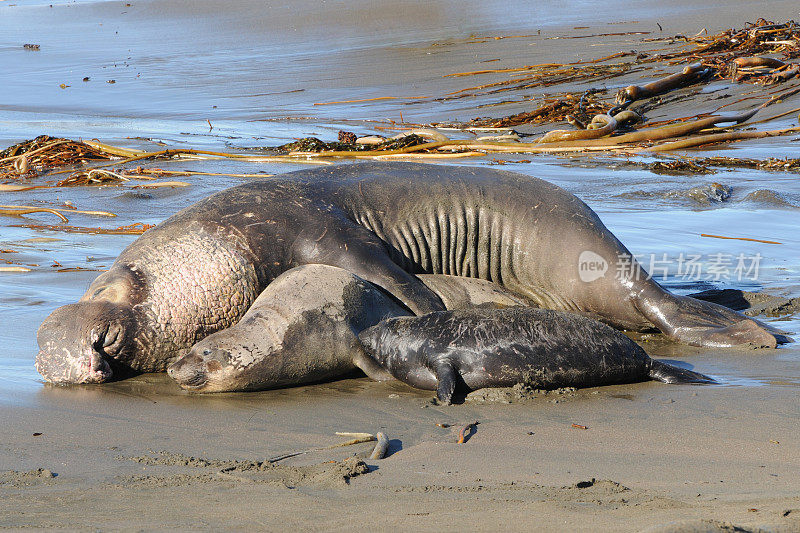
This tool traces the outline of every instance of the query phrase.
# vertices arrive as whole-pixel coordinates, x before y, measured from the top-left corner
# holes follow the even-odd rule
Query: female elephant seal
[[[39,327],[37,368],[46,380],[57,382],[101,382],[112,376],[112,368],[142,371],[161,371],[198,340],[237,322],[257,296],[279,274],[298,265],[317,263],[341,267],[386,290],[417,315],[443,309],[442,301],[413,274],[419,273],[447,274],[491,280],[545,308],[590,313],[615,326],[629,328],[656,327],[676,341],[705,346],[757,345],[774,347],[780,338],[770,327],[720,306],[671,294],[647,277],[635,260],[624,276],[615,276],[612,267],[582,282],[582,266],[589,255],[593,264],[614,265],[620,257],[632,257],[587,205],[557,186],[529,176],[477,167],[454,167],[405,163],[367,163],[304,170],[224,190],[188,207],[147,232],[125,249],[109,270],[94,281],[79,302],[56,309]]]
[[[394,378],[366,355],[357,336],[361,331],[389,317],[410,315],[408,311],[379,289],[348,271],[332,266],[311,264],[294,268],[277,277],[261,294],[238,323],[204,338],[166,370],[185,389],[197,392],[216,392],[266,389],[319,381],[347,374],[358,368],[377,381]],[[525,300],[483,280],[424,274],[421,278],[425,285],[439,295],[448,309],[454,309],[485,306],[495,308],[528,304]]]
[[[585,387],[642,381],[652,379],[670,383],[681,382],[704,383],[714,382],[706,376],[650,359],[642,348],[623,334],[597,321],[583,316],[543,309],[515,307],[501,310],[479,309],[435,312],[419,317],[400,317],[390,318],[362,332],[359,336],[371,357],[396,378],[416,388],[436,390],[438,399],[449,404],[458,385],[462,384],[471,390],[487,387],[501,387],[524,383],[540,388]]]

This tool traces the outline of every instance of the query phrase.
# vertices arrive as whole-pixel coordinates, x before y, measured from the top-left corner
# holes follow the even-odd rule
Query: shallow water
[[[674,23],[670,15],[696,16],[717,28],[757,18],[762,5],[745,3],[740,14],[718,14],[688,2],[608,2],[598,8],[595,2],[428,2],[424,7],[412,2],[327,2],[266,7],[253,0],[233,2],[196,1],[68,2],[31,0],[0,4],[0,61],[7,76],[0,103],[0,148],[40,134],[78,138],[98,138],[110,144],[155,149],[153,141],[217,150],[239,147],[275,146],[309,134],[332,141],[339,129],[373,133],[371,120],[428,121],[464,119],[491,112],[474,108],[499,98],[438,101],[434,97],[469,85],[462,80],[441,77],[446,73],[597,56],[634,46],[632,36],[608,37],[603,48],[559,46],[558,36],[653,30],[658,20],[667,35],[695,30]],[[524,156],[532,161],[497,166],[550,180],[583,198],[642,262],[666,269],[665,285],[683,293],[717,287],[763,290],[786,296],[800,296],[800,184],[797,173],[718,169],[715,174],[666,176],[611,158]],[[33,221],[55,223],[48,214],[0,218],[0,250],[15,250],[0,257],[32,269],[24,273],[0,272],[0,340],[0,403],[32,402],[43,386],[33,366],[37,325],[54,308],[77,300],[100,269],[105,269],[134,237],[68,234],[12,226]],[[118,187],[37,190],[21,193],[0,193],[1,203],[28,204],[70,201],[80,209],[101,209],[120,214],[112,221],[74,214],[70,224],[112,227],[136,222],[155,223],[210,193],[247,179],[193,176],[189,188],[147,191]],[[743,358],[673,346],[656,348],[655,354],[686,360],[731,386],[800,386],[800,349],[792,346]],[[698,255],[706,268],[718,253],[734,259],[759,257],[757,276],[687,279],[679,275],[677,258]],[[165,166],[213,172],[282,172],[303,168],[298,163],[164,162]],[[750,141],[719,152],[734,157],[797,156],[797,141]],[[776,2],[769,5],[774,21],[798,16],[793,2]],[[713,181],[731,188],[724,202],[701,194]],[[329,105],[315,103],[385,97],[432,96],[421,100],[386,100]],[[701,233],[772,240],[780,245],[701,237]],[[800,332],[800,317],[768,320],[787,330]],[[524,36],[475,43],[473,36]],[[752,362],[760,357],[785,364],[764,368]],[[459,163],[489,167],[489,157]],[[40,51],[23,50],[23,43],[39,43]],[[494,111],[499,115],[515,112],[514,104]],[[90,269],[58,273],[59,267]]]

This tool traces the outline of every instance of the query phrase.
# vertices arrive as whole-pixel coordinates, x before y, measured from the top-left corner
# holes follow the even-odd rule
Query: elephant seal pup
[[[625,248],[582,201],[557,186],[530,176],[477,167],[456,167],[407,163],[365,163],[303,170],[223,190],[173,215],[128,246],[109,269],[93,282],[79,302],[56,309],[39,327],[37,368],[45,380],[56,382],[102,382],[118,371],[162,371],[198,340],[236,323],[264,288],[282,272],[303,264],[324,264],[341,267],[386,290],[416,315],[444,309],[442,301],[415,276],[419,273],[455,275],[489,280],[546,308],[592,314],[617,327],[642,329],[655,326],[672,339],[685,343],[708,346],[756,345],[774,347],[781,338],[776,330],[741,314],[710,303],[671,294],[647,276]],[[620,256],[632,259],[621,275],[614,275]]]
[[[184,389],[197,392],[212,392],[258,390],[315,382],[343,375],[359,368],[375,380],[395,379],[365,354],[357,336],[361,331],[389,317],[410,315],[408,311],[383,292],[352,273],[336,267],[313,264],[294,268],[280,275],[266,288],[236,325],[208,336],[193,346],[189,352],[166,370]],[[483,306],[495,308],[528,304],[525,300],[483,280],[448,276],[426,275],[421,277],[424,284],[439,295],[448,308]]]
[[[621,333],[597,321],[583,316],[542,309],[515,307],[500,310],[482,309],[436,312],[418,317],[393,317],[365,330],[359,336],[371,357],[397,379],[417,388],[435,390],[440,401],[449,404],[457,387],[462,384],[471,390],[487,387],[503,387],[525,382],[537,388],[586,387],[642,381],[650,379],[671,383],[681,382],[710,383],[712,378],[653,360],[637,344]]]

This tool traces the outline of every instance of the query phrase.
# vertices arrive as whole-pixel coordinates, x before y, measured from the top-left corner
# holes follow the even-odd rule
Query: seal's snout
[[[105,333],[109,327],[109,321],[103,321],[105,306],[88,303],[79,303],[64,306],[57,309],[47,317],[38,330],[37,337],[39,348],[35,363],[37,370],[45,380],[55,383],[101,383],[107,381],[113,374],[111,367],[104,357],[106,352],[97,350],[97,346],[103,344],[104,340],[98,332]],[[123,337],[121,326],[116,326],[114,343]]]
[[[83,358],[80,363],[81,367],[82,383],[101,383],[107,381],[113,374],[109,363],[101,356],[97,353],[92,353],[87,357]]]
[[[178,360],[167,368],[167,374],[171,377],[183,388],[190,390],[194,390],[202,388],[208,381],[208,377],[204,367],[204,363],[202,359],[193,353],[190,353]]]

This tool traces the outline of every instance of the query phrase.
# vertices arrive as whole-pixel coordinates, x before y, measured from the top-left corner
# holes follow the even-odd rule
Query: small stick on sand
[[[701,237],[706,237],[722,239],[733,240],[739,240],[752,242],[756,242],[770,244],[783,244],[783,243],[775,241],[756,239],[752,238],[734,237],[723,236],[710,234],[700,234]]]
[[[467,424],[461,428],[458,435],[458,439],[457,443],[462,444],[466,442],[469,438],[469,436],[473,428],[480,422],[476,421],[471,423]]]
[[[314,106],[332,105],[336,104],[357,103],[377,101],[386,100],[409,99],[423,99],[430,98],[427,96],[411,96],[407,97],[387,96],[382,97],[376,97],[372,98],[360,99],[337,101],[321,102],[313,103]]]
[[[370,440],[374,438],[372,434],[368,433],[360,432],[335,432],[336,436],[341,436],[353,438],[366,438]]]
[[[367,433],[337,433],[337,435],[347,436],[348,435],[357,435],[355,438],[341,443],[325,447],[313,448],[269,458],[266,462],[273,463],[278,462],[285,459],[313,452],[348,446],[361,443],[375,441],[376,437]]]
[[[377,438],[377,442],[372,452],[369,457],[369,459],[383,459],[386,454],[388,449],[389,441],[388,437],[382,432],[378,432],[376,436]]]
[[[356,444],[367,442],[375,441],[376,437],[370,434],[365,434],[365,436],[357,437],[339,444],[332,445],[321,449],[331,449],[340,447],[344,447]]]

